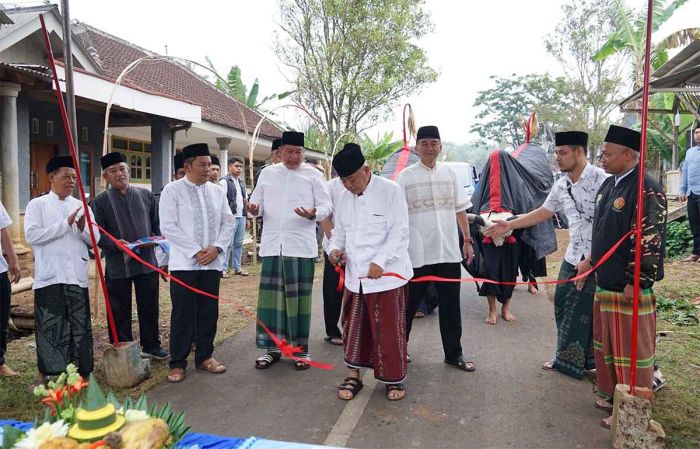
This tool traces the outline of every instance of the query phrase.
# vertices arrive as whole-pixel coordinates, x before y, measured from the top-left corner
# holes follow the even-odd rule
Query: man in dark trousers
[[[230,208],[235,218],[235,226],[231,243],[226,252],[222,277],[229,278],[229,268],[232,267],[235,275],[246,276],[250,275],[241,266],[242,253],[247,217],[247,193],[245,183],[241,177],[243,169],[243,158],[236,155],[229,159],[228,164],[228,174],[218,182],[226,192],[227,200]]]
[[[99,245],[106,258],[106,282],[119,342],[132,341],[132,285],[135,290],[142,356],[161,360],[168,357],[168,353],[161,348],[158,322],[159,314],[159,288],[158,273],[130,257],[109,238],[105,237],[100,240]],[[158,211],[157,202],[152,191],[129,185],[129,168],[123,155],[117,152],[105,154],[101,159],[103,176],[109,185],[108,189],[96,196],[94,202],[95,221],[124,244],[146,237],[160,235]],[[139,256],[150,263],[158,267],[153,245],[139,246]],[[110,328],[110,342],[115,341]]]

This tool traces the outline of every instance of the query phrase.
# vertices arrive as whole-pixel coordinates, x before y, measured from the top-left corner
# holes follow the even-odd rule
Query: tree
[[[479,91],[473,106],[480,108],[476,115],[477,122],[471,127],[471,132],[475,132],[483,139],[497,143],[502,147],[509,145],[515,148],[524,142],[526,136],[520,123],[533,112],[537,113],[540,129],[581,129],[581,123],[585,123],[585,117],[580,109],[570,106],[576,104],[569,82],[563,77],[552,78],[548,75],[529,74],[520,76],[512,74],[510,78],[491,76],[495,83],[493,88]]]
[[[215,78],[214,83],[217,88],[230,95],[243,104],[254,110],[261,110],[268,101],[286,98],[294,92],[288,91],[282,93],[269,95],[258,101],[259,89],[259,81],[256,77],[249,91],[243,82],[241,70],[236,64],[229,70],[225,83],[219,75]],[[213,64],[209,58],[205,57],[210,69],[214,72],[218,74]]]
[[[380,137],[376,142],[366,134],[359,136],[358,143],[361,147],[367,163],[373,173],[378,173],[391,155],[396,151],[401,148],[403,144],[403,140],[393,141],[393,133],[389,132]]]
[[[562,65],[574,102],[571,109],[578,109],[577,113],[581,115],[577,120],[581,130],[589,131],[589,158],[594,161],[599,146],[602,142],[610,122],[610,113],[617,108],[617,100],[624,85],[622,78],[627,56],[619,54],[603,59],[591,59],[597,50],[605,43],[614,30],[615,24],[611,17],[611,7],[608,0],[570,0],[561,7],[563,17],[552,33],[548,34],[545,39],[546,50]]]
[[[631,57],[635,91],[643,85],[643,78],[647,13],[643,11],[636,11],[626,6],[622,0],[613,0],[611,10],[613,19],[617,28],[595,54],[592,58],[597,61],[601,61],[617,53],[625,53]],[[668,60],[668,50],[685,45],[696,39],[700,39],[700,28],[691,28],[674,32],[652,47],[651,54],[651,64],[654,69],[658,68]],[[652,27],[652,33],[657,31],[674,13],[680,7],[689,0],[672,0],[668,6],[666,0],[658,0],[654,3]]]
[[[428,66],[425,51],[413,43],[432,28],[428,15],[422,10],[423,0],[281,0],[281,25],[276,40],[275,51],[282,63],[288,67],[290,77],[297,84],[293,98],[310,113],[330,142],[336,142],[342,137],[357,135],[386,116],[397,99],[416,92],[437,78],[436,72]]]

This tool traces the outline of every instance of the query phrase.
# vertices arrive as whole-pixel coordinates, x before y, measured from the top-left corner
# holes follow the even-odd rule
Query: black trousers
[[[435,282],[435,288],[437,292],[439,312],[439,323],[445,359],[454,360],[462,355],[461,338],[462,330],[460,300],[460,283],[444,282]],[[413,319],[422,299],[426,298],[428,283],[409,283],[409,299],[406,312],[407,332],[407,337],[410,337]],[[461,263],[444,263],[428,265],[414,269],[414,277],[430,275],[452,278],[461,278]]]
[[[186,368],[192,342],[196,343],[195,356],[195,365],[198,366],[212,356],[214,339],[216,334],[219,308],[218,300],[195,293],[176,283],[171,281],[170,286],[170,291],[172,303],[170,341],[170,368]],[[216,270],[191,270],[186,271],[173,271],[171,274],[191,286],[211,294],[218,296],[219,292],[221,272]]]
[[[338,326],[338,322],[341,314],[342,304],[343,290],[337,291],[339,279],[339,274],[334,270],[334,266],[329,261],[329,257],[324,253],[324,269],[322,291],[323,289],[323,300],[324,316],[326,335],[333,338],[341,338],[342,334]]]
[[[8,327],[10,315],[11,299],[11,285],[6,271],[5,273],[0,273],[0,365],[5,364],[5,354],[7,350],[8,334]]]
[[[687,207],[689,227],[693,236],[693,249],[692,253],[696,255],[700,255],[700,195],[691,192],[687,199]]]
[[[106,283],[119,341],[133,341],[132,328],[132,284],[135,290],[141,348],[145,350],[151,350],[161,346],[158,323],[159,315],[159,286],[158,273],[152,272],[121,279],[107,279]],[[110,342],[114,343],[114,337],[110,328]]]

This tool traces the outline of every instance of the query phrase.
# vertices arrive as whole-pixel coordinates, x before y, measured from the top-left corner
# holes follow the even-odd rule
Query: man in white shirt
[[[241,268],[241,260],[247,217],[247,195],[245,183],[240,177],[243,169],[243,159],[239,156],[235,155],[230,158],[228,162],[228,174],[219,181],[219,185],[223,188],[226,193],[228,204],[235,218],[235,224],[232,241],[227,250],[224,262],[224,270],[221,277],[229,278],[228,270],[232,266],[235,275],[246,276],[250,275]]]
[[[460,185],[455,174],[451,169],[436,162],[442,148],[439,131],[436,126],[419,127],[416,138],[416,148],[421,160],[401,171],[397,179],[405,194],[408,206],[410,228],[409,251],[415,277],[431,275],[449,278],[461,278],[461,260],[466,259],[471,262],[473,251],[466,211],[472,204],[465,191]],[[465,371],[474,371],[476,365],[464,357],[460,341],[462,332],[460,301],[460,283],[437,282],[435,286],[438,294],[440,330],[446,363]],[[407,333],[409,337],[413,319],[422,299],[426,296],[427,283],[411,283],[409,287],[409,304],[407,308]],[[465,242],[461,251],[459,244],[458,224]]]
[[[88,291],[88,274],[90,235],[81,201],[71,196],[77,181],[76,174],[71,156],[56,156],[47,163],[46,168],[50,184],[50,192],[30,201],[26,207],[24,227],[26,240],[32,246],[35,264],[33,289],[35,293],[34,305],[36,344],[38,367],[41,376],[58,375],[65,371],[67,365],[72,362],[77,364],[79,373],[85,378],[93,369],[93,346]],[[99,231],[94,227],[95,236],[99,240]]]
[[[166,185],[161,195],[159,206],[160,230],[170,243],[169,268],[172,275],[193,287],[218,296],[224,253],[230,243],[234,225],[234,219],[227,202],[225,192],[216,184],[209,182],[211,160],[207,143],[187,145],[183,150],[185,177]],[[185,370],[192,343],[196,343],[195,356],[195,367],[215,374],[224,373],[225,366],[212,357],[218,318],[218,300],[193,292],[174,282],[170,282],[170,289],[172,304],[170,339],[170,372],[167,379],[171,382],[182,382],[185,378]]]
[[[325,181],[320,172],[304,162],[304,133],[289,131],[283,134],[279,151],[283,163],[269,166],[262,171],[249,201],[248,210],[251,215],[263,217],[264,227],[261,239],[260,254],[262,261],[261,279],[258,300],[258,318],[277,338],[302,349],[298,359],[309,359],[308,350],[311,310],[311,294],[313,282],[314,260],[318,254],[316,235],[316,223],[330,215],[332,207],[325,186]],[[273,339],[259,323],[256,332],[256,345],[267,352],[256,360],[256,369],[266,369],[279,360],[281,355]],[[294,367],[298,370],[308,369],[310,365],[302,360],[297,360]]]
[[[12,222],[4,206],[0,202],[0,236],[2,251],[0,254],[0,377],[9,377],[20,375],[5,363],[5,354],[7,349],[8,325],[10,316],[11,300],[11,283],[18,283],[21,277],[17,254],[14,249],[8,228]],[[12,275],[12,280],[8,276],[8,271]],[[5,258],[2,253],[6,253],[7,261]]]
[[[386,385],[386,397],[393,401],[404,399],[406,394],[403,383],[407,374],[407,344],[406,323],[407,281],[413,274],[408,253],[409,220],[406,200],[400,187],[392,181],[372,174],[357,144],[349,143],[333,158],[333,166],[340,177],[346,190],[339,194],[334,205],[335,224],[329,249],[331,264],[344,263],[346,278],[343,304],[344,360],[349,369],[347,377],[338,389],[338,398],[345,400],[352,400],[362,388],[359,368],[373,369],[375,378]],[[395,273],[403,277],[383,276],[384,273]]]
[[[485,231],[485,236],[496,237],[512,230],[530,227],[552,218],[557,211],[564,213],[569,224],[569,245],[559,273],[559,280],[569,279],[590,270],[591,236],[596,194],[608,175],[601,169],[586,162],[588,133],[578,131],[555,133],[556,162],[564,176],[556,181],[542,206],[511,221],[497,221]],[[554,304],[556,325],[558,334],[556,351],[553,359],[542,364],[544,370],[557,370],[569,376],[580,379],[584,376],[584,370],[592,370],[595,366],[592,342],[593,304],[595,289],[595,276],[590,276],[585,279],[556,286]]]
[[[330,263],[328,255],[334,222],[332,215],[322,221],[320,225],[323,235],[322,244],[324,259],[324,268],[322,288],[323,293],[324,317],[326,336],[324,340],[334,345],[339,346],[343,344],[343,340],[341,331],[338,326],[338,322],[340,318],[341,313],[343,290],[337,288],[340,281],[340,275],[335,269],[335,265]],[[346,190],[339,177],[327,181],[326,185],[330,199],[334,209],[339,195]]]

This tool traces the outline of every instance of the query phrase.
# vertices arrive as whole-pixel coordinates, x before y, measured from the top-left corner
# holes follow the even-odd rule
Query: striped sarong
[[[630,384],[632,318],[633,308],[632,302],[625,299],[623,293],[610,291],[598,287],[595,294],[594,305],[594,328],[593,332],[596,372],[597,394],[606,399],[612,399],[616,384]],[[637,371],[636,386],[652,388],[655,354],[656,317],[655,310],[655,297],[651,289],[643,289],[640,293],[639,304],[637,348]]]
[[[557,331],[557,346],[553,366],[562,373],[580,380],[584,375],[584,370],[594,369],[594,358],[592,344],[593,310],[593,300],[595,292],[595,276],[589,276],[582,290],[577,290],[574,282],[557,285],[554,298],[555,316]],[[568,279],[576,275],[576,269],[574,265],[564,261],[561,266],[558,280]]]
[[[311,297],[315,266],[313,258],[304,258],[277,256],[263,257],[259,291],[257,315],[259,320],[280,340],[284,339],[293,346],[302,346],[304,354],[308,354],[308,341],[310,329],[311,309]],[[256,330],[256,344],[259,349],[277,350],[275,343],[258,322]]]

